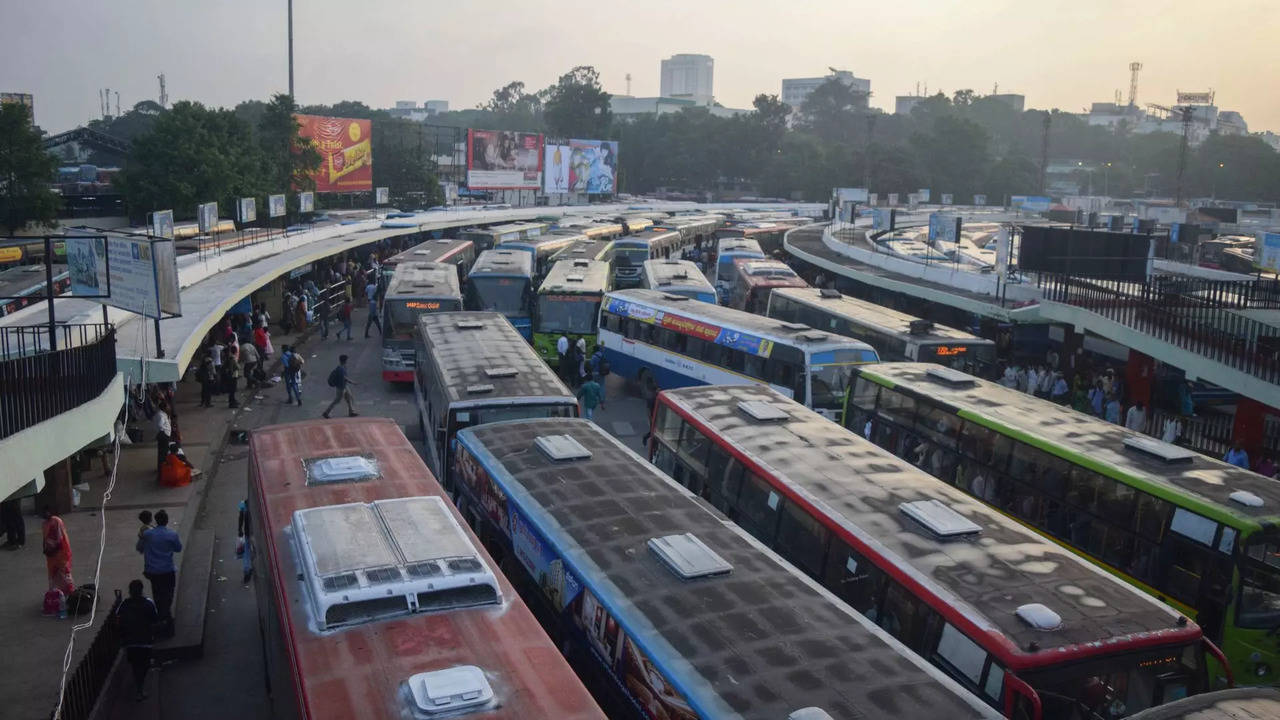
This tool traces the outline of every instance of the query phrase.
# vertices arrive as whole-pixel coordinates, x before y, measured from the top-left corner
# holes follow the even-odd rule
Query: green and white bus
[[[604,295],[610,288],[610,265],[596,260],[571,259],[555,263],[539,287],[533,315],[533,345],[539,356],[551,366],[558,367],[559,361],[556,345],[560,336],[565,335],[572,344],[583,338],[587,347],[587,357],[593,352],[596,341],[600,305]]]
[[[844,414],[845,426],[1057,542],[1193,618],[1224,651],[1240,683],[1276,684],[1280,677],[1280,482],[974,376],[928,363],[880,363],[873,366],[854,366]]]

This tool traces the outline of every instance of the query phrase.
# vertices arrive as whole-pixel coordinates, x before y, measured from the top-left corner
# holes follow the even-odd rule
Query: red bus
[[[987,506],[808,409],[761,385],[690,387],[659,394],[649,454],[652,462],[912,649],[1012,718],[1108,720],[1210,689],[1205,652],[1226,665],[1221,653],[1190,620]]]
[[[250,553],[259,575],[255,585],[273,718],[419,718],[462,715],[468,718],[604,718],[602,712],[453,506],[395,422],[384,417],[336,421],[314,420],[262,428],[251,433],[249,467]]]
[[[791,268],[781,261],[765,259],[738,259],[734,261],[735,273],[730,294],[726,304],[733,308],[762,315],[766,313],[772,291],[776,288],[810,288],[809,284],[804,280]]]

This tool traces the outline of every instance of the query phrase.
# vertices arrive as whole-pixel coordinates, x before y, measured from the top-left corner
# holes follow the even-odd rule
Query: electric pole
[[[1182,207],[1183,181],[1189,143],[1189,131],[1193,116],[1193,107],[1183,107],[1178,109],[1181,114],[1182,132],[1176,182],[1176,196],[1175,207]]]
[[[293,16],[292,9],[293,0],[287,0],[288,12],[288,84],[290,97],[294,99],[294,71],[293,48],[293,27],[292,20]]]
[[[1050,130],[1052,122],[1052,116],[1050,112],[1046,111],[1043,120],[1043,129],[1041,153],[1040,173],[1039,182],[1039,192],[1043,195],[1046,191],[1047,170]]]

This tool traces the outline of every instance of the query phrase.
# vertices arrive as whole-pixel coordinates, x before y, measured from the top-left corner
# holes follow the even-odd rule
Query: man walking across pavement
[[[353,406],[353,396],[349,386],[359,384],[349,378],[346,366],[348,356],[344,354],[339,356],[339,364],[331,372],[328,378],[328,385],[336,390],[335,398],[324,412],[323,417],[328,419],[333,408],[345,400],[349,412],[349,416],[354,417],[358,415]]]
[[[344,331],[347,336],[347,340],[351,340],[352,330],[352,319],[353,305],[351,299],[347,297],[339,310],[339,316],[342,326],[336,334],[335,339],[340,340]]]
[[[168,526],[169,517],[166,510],[161,509],[154,514],[155,527],[145,532],[136,544],[136,550],[144,555],[144,575],[150,582],[159,622],[164,626],[163,632],[169,637],[173,632],[173,621],[171,609],[176,583],[176,569],[173,554],[182,550],[182,545],[178,534]]]
[[[378,316],[378,307],[377,303],[378,287],[376,281],[372,278],[377,276],[371,275],[369,280],[364,289],[368,305],[368,317],[366,323],[364,334],[365,339],[369,337],[369,330],[370,326],[376,327],[381,335],[382,330]]]
[[[129,596],[116,606],[113,618],[119,631],[121,645],[126,649],[126,659],[132,670],[135,687],[135,701],[145,700],[147,696],[144,690],[145,678],[151,664],[152,648],[154,640],[154,627],[159,619],[158,611],[154,602],[143,595],[143,582],[134,578],[128,585]]]

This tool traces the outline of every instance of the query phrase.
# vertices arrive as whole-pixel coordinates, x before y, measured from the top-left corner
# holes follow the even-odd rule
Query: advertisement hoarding
[[[833,188],[833,199],[838,203],[848,202],[867,203],[869,196],[867,188]]]
[[[77,285],[83,293],[91,292],[107,304],[152,318],[181,314],[175,251],[172,240],[153,240],[145,238],[109,236],[101,243],[102,238],[68,238],[68,251],[77,254],[70,270],[74,293]]]
[[[375,205],[384,205],[389,203],[389,187],[379,187],[375,189]]]
[[[953,204],[953,194],[945,193],[941,195],[941,203],[944,205],[949,205]]]
[[[618,143],[614,141],[571,139],[570,144],[571,152],[569,172],[569,183],[572,191],[593,194],[612,194],[616,192],[616,180],[618,153]]]
[[[300,126],[300,135],[311,140],[321,156],[321,166],[313,176],[316,191],[325,192],[372,191],[372,166],[371,121],[367,119],[355,119],[308,115],[294,115]]]
[[[307,213],[314,212],[315,208],[315,196],[313,191],[306,191],[299,194],[299,213]]]
[[[928,239],[931,242],[940,240],[944,242],[957,243],[956,232],[956,215],[935,212],[930,214],[929,219]]]
[[[895,206],[899,204],[899,193],[889,193],[887,196],[887,204],[891,206]]]
[[[1040,196],[1027,196],[1015,195],[1010,197],[1010,203],[1012,208],[1030,212],[1045,212],[1049,210],[1052,204],[1050,197]]]
[[[151,232],[153,236],[169,239],[174,239],[174,219],[172,210],[165,210],[161,211],[156,211],[151,214]],[[214,212],[216,221],[216,206]]]
[[[569,193],[569,187],[571,148],[567,145],[553,145],[547,144],[544,151],[544,193]]]
[[[891,229],[892,219],[892,210],[888,208],[876,208],[872,213],[872,226],[875,231]]]
[[[976,206],[985,206],[987,202],[987,196],[984,194],[975,194],[973,197],[973,204]]]
[[[931,192],[929,188],[920,188],[916,194],[920,200],[917,201],[926,203],[930,201],[930,192]]]
[[[1257,239],[1255,256],[1257,259],[1256,266],[1274,272],[1280,271],[1280,233],[1262,231],[1258,234]]]
[[[65,242],[65,252],[70,282],[69,294],[80,297],[106,297],[109,292],[109,285],[105,235],[90,237],[66,237]]]
[[[874,206],[878,205],[879,198],[878,193],[870,193],[868,197],[868,203],[870,206]]]
[[[1177,104],[1211,104],[1213,101],[1213,92],[1183,92],[1179,91],[1177,94]]]
[[[274,194],[268,196],[268,213],[270,218],[283,217],[286,213],[286,194]]]
[[[540,189],[542,185],[543,138],[541,134],[510,131],[499,131],[468,129],[467,144],[467,175],[468,187],[472,189]]]
[[[213,231],[217,224],[218,218],[218,207],[216,202],[198,204],[197,211],[198,232],[204,233],[208,233]]]
[[[252,197],[245,197],[237,199],[237,219],[242,225],[256,221],[256,199]]]

